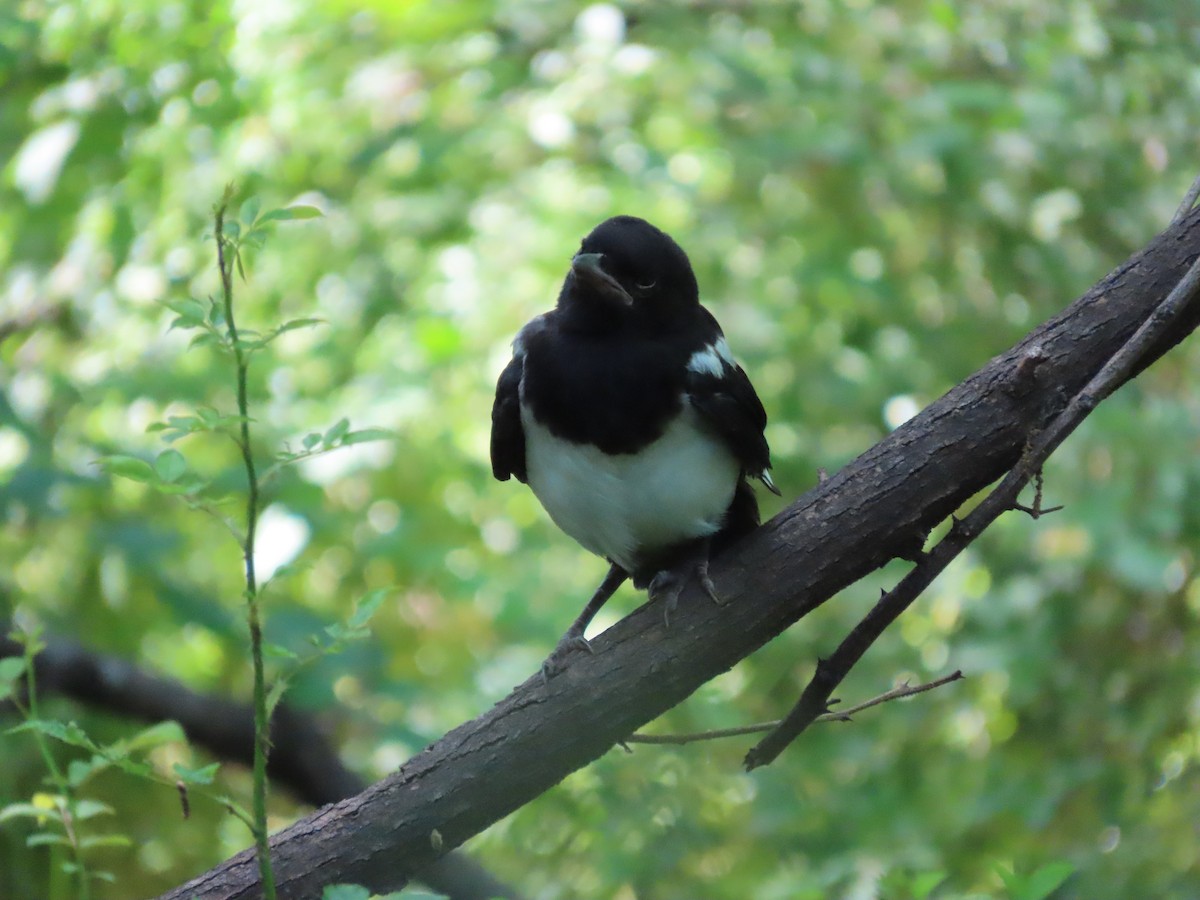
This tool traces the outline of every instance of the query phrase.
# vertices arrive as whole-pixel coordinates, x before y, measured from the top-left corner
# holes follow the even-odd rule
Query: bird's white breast
[[[703,427],[697,414],[686,401],[683,410],[656,441],[634,454],[607,455],[593,445],[572,443],[551,434],[522,402],[521,413],[525,436],[528,484],[556,524],[585,548],[633,572],[639,551],[661,549],[689,539],[707,536],[718,531],[740,476],[740,465],[721,440]]]

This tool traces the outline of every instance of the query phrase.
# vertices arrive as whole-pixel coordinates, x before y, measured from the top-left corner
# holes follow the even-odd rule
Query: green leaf
[[[319,318],[299,318],[290,320],[273,330],[272,337],[276,336],[285,332],[320,325],[327,324],[326,320]]]
[[[1075,868],[1070,862],[1060,861],[1045,865],[1036,870],[1025,882],[1019,894],[1020,900],[1045,900],[1075,872]]]
[[[215,344],[219,344],[220,340],[219,336],[207,330],[194,336],[189,342],[188,347],[191,348]]]
[[[160,453],[156,458],[154,464],[154,470],[163,481],[169,483],[177,481],[186,471],[187,467],[186,460],[180,452],[174,449],[169,449]]]
[[[25,842],[26,847],[30,848],[39,846],[56,845],[70,846],[70,841],[63,835],[50,832],[42,832],[28,836]]]
[[[209,481],[198,476],[194,473],[186,473],[173,484],[161,484],[156,486],[161,493],[173,495],[190,495],[198,493],[209,485]]]
[[[94,462],[109,474],[142,483],[147,483],[155,479],[155,473],[152,467],[145,460],[132,456],[120,454],[98,457]]]
[[[364,627],[376,613],[385,599],[392,593],[392,589],[388,588],[374,589],[361,599],[346,624],[353,629],[358,629]]]
[[[279,677],[271,686],[266,698],[266,703],[269,716],[281,700],[289,685],[287,678]]]
[[[947,873],[943,871],[933,871],[917,875],[913,878],[910,888],[914,900],[926,900],[932,893],[947,877]]]
[[[315,432],[313,432],[308,434],[303,438],[302,443],[305,450],[310,450],[320,444],[322,439],[322,434]]]
[[[175,720],[166,720],[147,727],[122,743],[126,752],[153,748],[169,743],[180,743],[186,740],[182,727]]]
[[[993,869],[999,877],[1004,885],[1006,890],[1010,897],[1015,899],[1018,895],[1023,880],[1017,875],[1014,869],[1000,864],[994,864]]]
[[[370,900],[371,892],[366,888],[358,885],[348,884],[338,884],[325,886],[321,896],[323,900]]]
[[[264,643],[262,647],[264,656],[279,659],[283,659],[294,660],[299,658],[297,653],[285,646],[272,643]]]
[[[0,658],[0,702],[5,700],[15,695],[17,684],[24,674],[26,669],[26,661],[23,656]]]
[[[73,787],[79,787],[95,773],[109,767],[110,762],[102,756],[97,754],[86,760],[73,760],[68,764],[67,771],[68,783]]]
[[[369,442],[374,441],[394,439],[395,434],[392,430],[380,428],[369,428],[356,431],[348,432],[343,438],[341,442],[342,446]]]
[[[80,847],[87,849],[98,847],[127,847],[132,845],[132,841],[127,835],[116,833],[90,836],[83,837],[80,841]]]
[[[186,298],[179,300],[166,303],[167,307],[177,313],[177,317],[172,323],[169,330],[177,328],[189,328],[200,327],[205,323],[207,315],[204,305],[199,301],[193,298]]]
[[[45,735],[66,744],[83,748],[97,753],[99,749],[88,737],[81,727],[73,722],[62,722],[55,720],[31,719],[10,729],[8,733],[17,733],[25,731],[31,731]]]
[[[31,818],[40,819],[48,817],[58,819],[57,811],[36,805],[32,803],[21,802],[9,804],[0,809],[0,823],[16,818]]]
[[[349,420],[346,418],[342,418],[325,432],[323,437],[323,441],[326,446],[332,445],[339,441],[349,430]]]
[[[147,763],[133,760],[123,756],[110,758],[110,763],[124,773],[143,778],[152,778],[155,774],[153,767]]]
[[[249,226],[256,220],[258,213],[261,208],[261,200],[257,197],[250,197],[241,205],[238,218],[244,225]]]
[[[102,815],[115,815],[115,811],[111,806],[95,800],[85,799],[78,801],[75,805],[74,814],[75,820],[86,820]]]
[[[215,762],[198,768],[192,768],[186,767],[179,763],[173,764],[173,770],[177,777],[186,784],[193,785],[208,785],[212,783],[219,768],[220,764]]]
[[[316,207],[308,205],[294,205],[289,207],[272,210],[261,217],[260,222],[310,219],[323,217],[323,212]]]

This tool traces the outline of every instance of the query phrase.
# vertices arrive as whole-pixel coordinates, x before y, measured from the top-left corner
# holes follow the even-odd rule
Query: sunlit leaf
[[[252,224],[255,220],[261,207],[261,200],[257,197],[252,196],[243,202],[240,208],[238,217],[242,224],[248,226]]]
[[[116,454],[97,458],[95,462],[105,471],[116,476],[143,483],[152,481],[155,476],[155,471],[147,461],[127,455]]]
[[[341,440],[344,435],[348,432],[350,424],[348,418],[342,418],[325,432],[323,438],[323,443],[327,445],[332,445]]]
[[[154,464],[154,469],[160,479],[168,483],[177,481],[183,475],[187,468],[186,460],[178,450],[169,449],[160,453],[156,458]]]
[[[75,819],[80,821],[89,819],[103,815],[114,815],[115,811],[113,807],[99,801],[90,799],[81,799],[76,801],[73,812]]]
[[[260,222],[272,221],[299,220],[323,217],[323,212],[316,207],[308,205],[295,205],[289,207],[272,210],[262,216]]]
[[[347,432],[343,437],[341,441],[342,445],[350,445],[382,440],[387,440],[395,438],[395,432],[388,429],[376,428],[370,428]]]
[[[175,763],[172,768],[177,777],[186,784],[193,785],[208,785],[212,783],[221,764],[215,762],[196,768],[186,767],[179,763]]]
[[[378,611],[384,601],[392,594],[393,590],[389,588],[384,588],[371,591],[359,600],[352,615],[348,619],[346,624],[351,628],[357,629],[365,626]]]

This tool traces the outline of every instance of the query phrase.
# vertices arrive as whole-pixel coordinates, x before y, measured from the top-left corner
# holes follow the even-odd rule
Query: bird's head
[[[686,254],[672,238],[643,219],[630,216],[617,216],[603,222],[584,238],[572,264],[559,299],[560,306],[595,328],[618,327],[626,323],[642,323],[654,329],[668,328],[686,312],[698,304],[698,288],[695,276]]]

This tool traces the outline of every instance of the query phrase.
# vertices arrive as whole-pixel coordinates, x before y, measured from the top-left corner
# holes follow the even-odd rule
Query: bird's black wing
[[[505,481],[514,475],[522,483],[527,483],[525,440],[520,411],[520,385],[523,374],[524,362],[524,352],[517,352],[499,377],[492,413],[492,425],[490,451],[493,474],[497,480]]]
[[[713,353],[714,358],[719,360],[719,373],[711,366],[698,371],[689,368],[686,373],[686,389],[692,405],[732,451],[748,476],[760,479],[773,493],[780,494],[770,477],[770,451],[764,432],[767,421],[766,412],[749,379],[741,367],[730,359]],[[717,328],[716,334],[718,338],[722,335]]]

